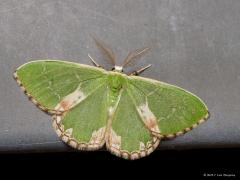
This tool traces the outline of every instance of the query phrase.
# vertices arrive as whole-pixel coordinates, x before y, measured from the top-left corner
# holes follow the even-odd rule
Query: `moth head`
[[[123,73],[123,68],[124,67],[115,65],[112,69],[112,71],[117,72]]]

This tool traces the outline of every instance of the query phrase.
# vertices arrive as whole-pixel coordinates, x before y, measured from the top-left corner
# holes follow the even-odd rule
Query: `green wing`
[[[107,130],[108,134],[106,144],[107,149],[112,153],[120,157],[127,159],[137,159],[148,155],[156,149],[160,141],[157,137],[152,135],[150,131],[146,128],[141,118],[138,113],[135,102],[132,98],[129,90],[129,86],[126,86],[120,93],[119,97],[119,102],[114,106],[110,112],[115,111],[109,115],[108,122],[110,129]]]
[[[80,102],[74,107],[65,113],[63,114],[53,116],[53,126],[56,131],[57,135],[66,143],[72,147],[81,150],[93,150],[101,148],[105,144],[105,139],[107,119],[107,86],[106,81],[104,78],[101,82],[97,82],[98,86],[90,90],[89,95]]]
[[[53,126],[58,136],[65,142],[71,146],[78,149],[92,150],[97,149],[103,146],[106,126],[107,114],[107,96],[106,71],[99,68],[69,62],[49,60],[42,60],[40,61],[33,61],[22,66],[17,69],[14,75],[18,83],[24,91],[35,104],[43,110],[53,114]]]
[[[187,91],[178,87],[165,83],[145,78],[133,76],[129,76],[129,84],[131,84],[131,93],[138,107],[139,113],[147,127],[153,132],[153,134],[161,138],[161,137],[172,138],[182,134],[194,128],[199,124],[205,121],[209,117],[209,113],[207,108],[205,104],[198,97]],[[153,128],[157,124],[159,131]]]
[[[144,78],[132,76],[123,78],[127,81],[121,85],[125,86],[117,93],[109,88],[109,83],[108,72],[99,68],[69,62],[49,60],[42,60],[30,62],[18,68],[14,74],[14,76],[23,90],[36,105],[43,110],[53,114],[53,127],[64,142],[77,149],[92,150],[101,148],[106,141],[106,146],[109,151],[118,156],[128,159],[136,159],[150,154],[158,145],[162,137],[173,137],[184,133],[195,127],[209,117],[207,108],[199,98],[183,89],[164,83]]]
[[[54,109],[58,103],[63,100],[63,98],[72,93],[75,92],[75,96],[80,92],[76,90],[81,87],[81,91],[86,96],[91,88],[95,88],[91,86],[97,86],[96,81],[101,81],[105,75],[104,70],[90,66],[74,63],[62,61],[54,60],[40,60],[27,63],[19,67],[14,74],[14,76],[18,83],[21,87],[24,92],[28,95],[29,99],[41,109],[49,113],[55,113]],[[74,94],[71,95],[74,96]]]

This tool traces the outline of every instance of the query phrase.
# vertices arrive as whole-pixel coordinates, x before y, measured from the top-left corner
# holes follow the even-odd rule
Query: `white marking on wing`
[[[159,134],[160,131],[157,124],[157,120],[155,116],[151,111],[148,106],[148,103],[144,103],[146,104],[143,104],[137,107],[137,110],[143,121],[146,126],[151,130],[155,132],[158,132]]]
[[[73,128],[70,128],[66,130],[65,133],[66,135],[71,136],[73,131]]]
[[[91,144],[101,144],[99,143],[103,142],[105,134],[105,129],[107,128],[103,127],[97,130],[98,131],[95,130],[92,134],[92,136],[89,142]]]
[[[112,116],[114,112],[114,108],[113,107],[109,107],[108,112],[109,117],[113,117]]]
[[[64,97],[60,103],[55,107],[55,110],[67,110],[73,107],[79,103],[84,99],[86,98],[86,97],[82,91],[80,91],[79,86],[75,91]]]
[[[139,150],[145,150],[145,144],[142,142],[140,142]]]
[[[120,149],[121,147],[121,136],[118,136],[115,131],[111,128],[111,130],[109,136],[109,140],[110,146],[116,149]]]

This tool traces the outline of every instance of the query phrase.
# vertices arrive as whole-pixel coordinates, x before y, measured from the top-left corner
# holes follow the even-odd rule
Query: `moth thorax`
[[[118,92],[122,87],[124,82],[124,78],[119,74],[113,73],[115,74],[110,74],[108,78],[108,81],[110,89],[114,92]]]
[[[123,68],[124,67],[115,65],[114,68],[115,71],[119,72],[123,72]]]

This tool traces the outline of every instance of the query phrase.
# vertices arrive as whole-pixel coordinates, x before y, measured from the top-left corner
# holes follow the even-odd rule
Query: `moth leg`
[[[101,68],[103,67],[99,65],[90,55],[89,53],[88,56],[93,64],[94,64],[94,66]]]
[[[147,69],[151,67],[153,65],[150,64],[136,71],[134,71],[128,75],[133,75],[137,76]]]

